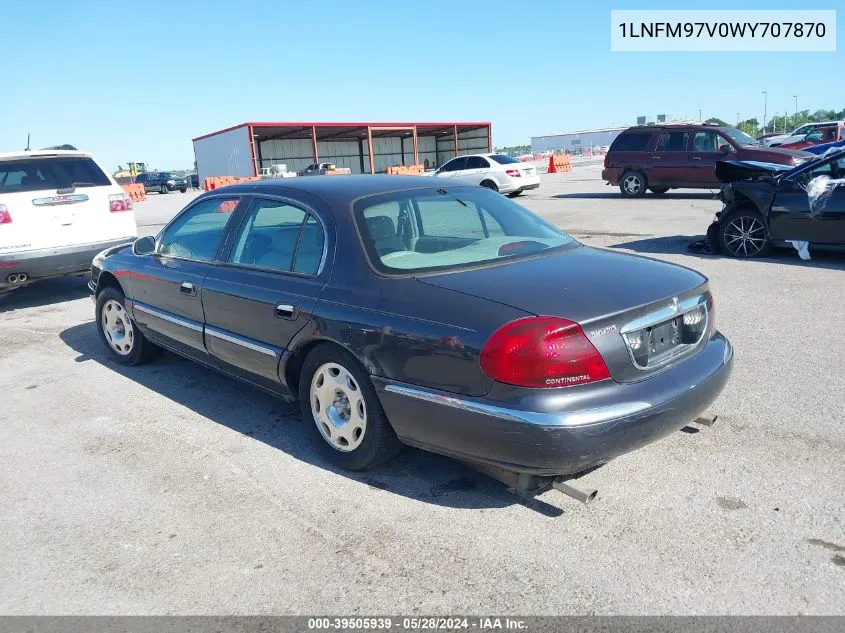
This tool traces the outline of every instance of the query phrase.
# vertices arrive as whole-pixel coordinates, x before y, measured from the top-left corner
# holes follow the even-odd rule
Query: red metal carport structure
[[[198,163],[209,153],[212,139],[245,128],[250,166],[249,175],[258,175],[261,168],[277,162],[291,162],[296,169],[306,157],[305,147],[309,147],[307,158],[309,162],[333,162],[341,166],[345,163],[354,167],[353,171],[375,173],[383,170],[386,163],[403,164],[411,160],[420,165],[422,154],[428,163],[441,164],[446,159],[462,154],[492,152],[492,132],[490,122],[247,122],[193,139]],[[222,138],[214,143],[216,152],[228,152],[227,145]],[[328,149],[321,151],[321,146],[345,154],[333,156]],[[224,170],[223,161],[215,161],[217,171]],[[248,175],[209,173],[215,169],[211,167],[204,175]],[[210,145],[201,152],[197,149],[202,145]],[[285,142],[284,146],[271,141]],[[229,156],[228,165],[234,164]]]

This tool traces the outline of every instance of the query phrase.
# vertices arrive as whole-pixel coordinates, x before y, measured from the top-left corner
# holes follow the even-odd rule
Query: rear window
[[[359,200],[355,205],[355,219],[370,260],[377,269],[389,273],[410,273],[461,268],[478,264],[535,255],[541,252],[578,243],[574,239],[506,197],[484,188],[453,187],[383,194]]]
[[[648,132],[630,132],[620,134],[614,141],[611,146],[609,151],[645,151],[653,132]]]
[[[92,159],[85,157],[45,157],[20,160],[0,161],[0,193],[13,193],[61,189],[73,187],[107,186],[111,184],[109,178],[96,164]]]
[[[519,163],[520,161],[510,156],[506,155],[494,154],[489,157],[498,163],[503,164],[508,164]]]

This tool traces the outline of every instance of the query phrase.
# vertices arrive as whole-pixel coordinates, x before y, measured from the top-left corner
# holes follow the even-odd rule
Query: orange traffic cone
[[[555,159],[554,155],[550,155],[549,160],[548,173],[557,173],[557,170],[555,164]]]

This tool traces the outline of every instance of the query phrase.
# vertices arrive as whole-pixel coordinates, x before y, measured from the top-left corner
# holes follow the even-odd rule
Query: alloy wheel
[[[322,436],[331,447],[343,452],[350,452],[356,449],[363,441],[367,425],[367,412],[362,391],[357,381],[347,369],[336,363],[326,363],[319,367],[312,378],[310,390],[311,411],[316,424]]]
[[[724,231],[724,245],[733,256],[753,257],[762,251],[766,244],[767,240],[764,224],[759,219],[750,216],[741,216],[731,219]]]
[[[103,306],[101,318],[103,332],[107,341],[114,351],[120,355],[125,356],[131,353],[134,342],[134,332],[131,320],[120,302],[110,299]]]
[[[623,187],[628,194],[635,195],[639,194],[643,188],[643,183],[641,177],[636,174],[627,174],[623,181]]]

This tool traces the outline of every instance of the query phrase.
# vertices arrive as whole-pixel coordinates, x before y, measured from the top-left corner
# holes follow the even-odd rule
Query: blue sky
[[[558,0],[463,2],[341,2],[334,0],[315,2],[149,1],[141,3],[98,0],[75,0],[68,2],[5,2],[2,13],[4,63],[0,151],[22,150],[31,131],[33,148],[67,142],[93,152],[109,170],[128,160],[140,160],[157,169],[191,167],[193,160],[192,137],[246,121],[382,121],[490,120],[496,146],[524,143],[538,135],[635,122],[636,115],[715,116],[734,122],[737,116],[762,118],[764,89],[768,91],[768,112],[793,110],[796,93],[800,109],[845,108],[845,47],[839,34],[836,53],[630,53],[609,51],[610,9],[678,9],[678,2],[569,2]],[[707,9],[839,9],[837,32],[841,34],[845,7],[840,2],[755,2],[708,2]]]

